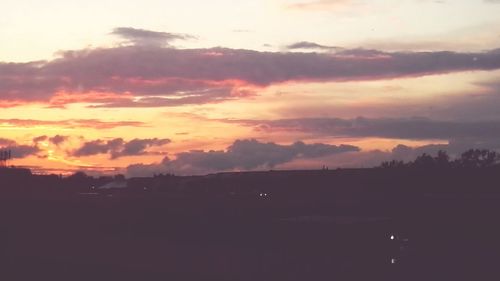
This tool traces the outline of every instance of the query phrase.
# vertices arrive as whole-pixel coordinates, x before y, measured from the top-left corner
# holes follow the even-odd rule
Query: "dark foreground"
[[[466,192],[462,186],[453,191],[442,189],[438,192],[428,192],[433,187],[423,186],[424,192],[405,191],[395,194],[388,189],[373,193],[363,201],[359,201],[360,194],[339,192],[339,187],[334,195],[316,190],[314,196],[293,197],[286,200],[270,199],[266,201],[189,196],[183,197],[166,197],[155,193],[141,194],[122,194],[107,192],[103,194],[84,194],[76,193],[56,198],[2,198],[0,206],[0,238],[1,280],[499,280],[500,274],[500,195],[495,188],[474,187],[474,192]],[[402,176],[417,186],[438,179],[427,179],[420,174]],[[488,182],[498,174],[490,170],[482,180],[494,187],[499,182]],[[364,174],[365,179],[378,187],[383,181]],[[467,185],[476,182],[469,173]],[[345,182],[354,181],[346,176]]]
[[[14,206],[2,205],[2,274],[9,280],[452,280],[494,280],[500,258],[498,221],[492,216],[473,217],[463,210],[472,206],[498,214],[498,198],[487,198],[475,202],[457,199],[446,203],[439,202],[440,215],[436,215],[436,206],[431,206],[413,221],[398,222],[395,218],[381,217],[297,217],[285,219],[246,218],[237,220],[233,217],[228,218],[188,217],[160,216],[159,209],[151,208],[135,216],[131,210],[126,219],[115,210],[102,210],[74,205],[58,205],[52,202],[37,203],[31,202],[29,208],[18,203]],[[16,221],[8,220],[14,213]]]

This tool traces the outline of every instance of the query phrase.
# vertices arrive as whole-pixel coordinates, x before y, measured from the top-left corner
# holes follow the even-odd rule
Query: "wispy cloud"
[[[104,121],[97,119],[79,119],[57,120],[47,120],[25,119],[0,119],[0,127],[22,127],[29,128],[36,127],[49,126],[67,128],[83,128],[106,129],[110,129],[120,127],[142,127],[147,125],[143,122],[133,121]]]

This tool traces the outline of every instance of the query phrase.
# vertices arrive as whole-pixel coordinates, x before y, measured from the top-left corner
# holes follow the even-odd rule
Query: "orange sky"
[[[164,172],[194,174],[236,170],[318,168],[326,165],[333,167],[372,166],[389,159],[409,160],[423,152],[434,153],[440,148],[454,155],[470,147],[500,149],[500,110],[500,59],[497,15],[500,5],[479,0],[468,3],[424,1],[259,1],[241,3],[222,1],[210,5],[192,0],[172,3],[178,10],[165,20],[154,12],[167,4],[147,1],[137,10],[127,4],[117,8],[122,14],[110,13],[112,5],[104,0],[92,23],[85,24],[77,19],[98,3],[91,2],[77,14],[74,6],[55,0],[34,8],[33,20],[42,19],[40,26],[18,21],[15,15],[22,11],[22,1],[7,4],[8,16],[0,20],[0,42],[8,42],[0,50],[0,149],[11,149],[15,155],[10,164],[33,167],[38,172],[70,173],[81,170],[91,173],[122,173],[132,176]],[[206,12],[193,11],[189,22],[179,15],[188,13],[194,4],[203,6]],[[57,16],[47,6],[58,6],[61,12]],[[71,14],[75,20],[61,26],[60,20],[69,19]],[[417,8],[423,12],[420,18],[412,14]],[[42,41],[39,34],[47,34],[47,39]]]

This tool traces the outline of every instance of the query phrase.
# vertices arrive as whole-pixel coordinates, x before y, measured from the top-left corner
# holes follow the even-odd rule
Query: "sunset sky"
[[[148,176],[158,172],[184,175],[231,171],[283,169],[319,169],[324,165],[331,167],[370,167],[390,159],[409,160],[424,152],[431,153],[444,149],[454,156],[469,148],[500,149],[500,0],[215,0],[67,1],[1,0],[0,33],[0,148],[13,150],[12,165],[27,166],[44,173],[68,173],[84,171],[90,174],[122,173],[128,176]]]

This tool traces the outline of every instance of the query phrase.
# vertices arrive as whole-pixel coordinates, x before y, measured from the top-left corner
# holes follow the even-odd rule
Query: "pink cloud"
[[[177,49],[154,46],[128,46],[104,49],[92,49],[64,52],[60,58],[51,61],[27,63],[0,63],[0,107],[14,106],[29,102],[47,103],[54,107],[64,107],[65,104],[86,102],[98,107],[144,107],[212,103],[254,95],[261,88],[280,83],[307,81],[348,81],[386,79],[464,71],[500,69],[500,52],[496,50],[473,53],[441,52],[385,52],[374,50],[337,48],[334,53],[268,52],[223,48],[201,49]]]

